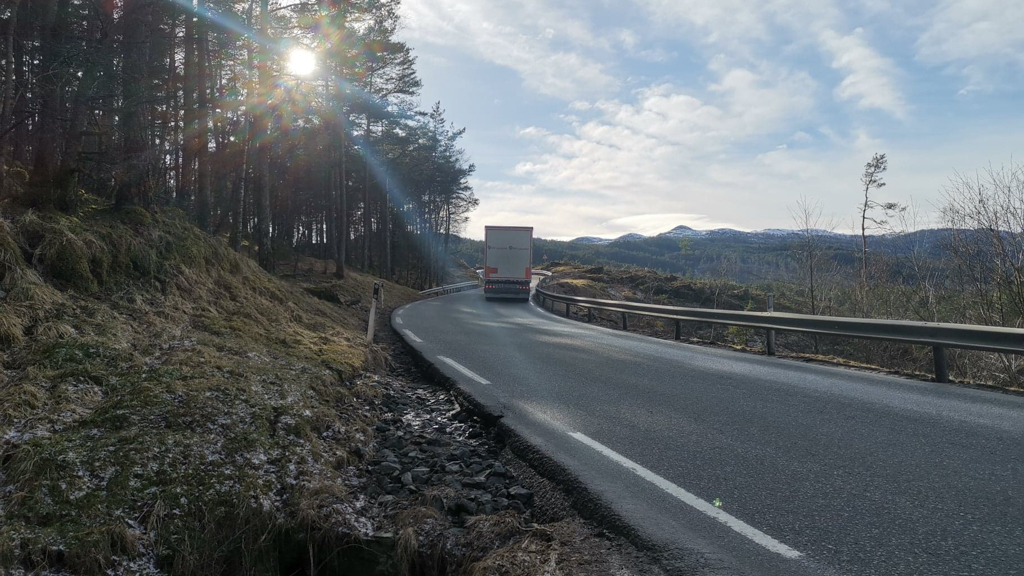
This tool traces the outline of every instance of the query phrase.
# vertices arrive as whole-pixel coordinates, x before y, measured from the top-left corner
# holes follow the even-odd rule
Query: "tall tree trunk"
[[[259,199],[257,208],[258,222],[259,263],[266,271],[273,271],[274,266],[271,242],[270,176],[269,111],[265,107],[259,112],[260,124],[256,134],[258,145],[258,158],[257,162]],[[267,43],[261,47],[259,71],[260,98],[267,102],[271,82],[270,59],[272,55],[272,49]],[[261,0],[260,29],[264,42],[268,41],[269,0]]]
[[[196,13],[191,0],[189,0],[189,8],[185,10],[183,84],[182,90],[183,96],[183,130],[182,147],[181,178],[178,184],[178,207],[187,212],[191,211],[194,192],[194,174],[196,150],[196,129],[197,113],[195,101],[197,68],[196,63]]]
[[[123,10],[122,61],[122,108],[121,112],[124,159],[124,170],[117,190],[116,205],[123,206],[135,204],[148,206],[152,201],[152,155],[147,130],[147,114],[143,103],[146,97],[148,53],[151,35],[152,0],[125,0]]]
[[[58,69],[58,62],[60,58],[60,46],[65,40],[64,28],[70,0],[58,0],[54,2],[43,2],[42,7],[42,16],[40,22],[40,45],[39,76],[38,86],[40,103],[38,121],[35,125],[35,145],[32,176],[32,184],[43,197],[43,203],[49,203],[56,200],[54,192],[58,157],[61,84],[61,76]]]
[[[14,42],[14,70],[15,84],[12,122],[18,122],[28,114],[28,95],[30,91],[31,80],[30,65],[25,42]],[[21,121],[14,130],[12,139],[8,140],[11,145],[11,160],[20,163],[25,167],[28,163],[30,151],[29,123]],[[24,12],[29,9],[28,0],[23,1],[22,17],[18,19],[17,25],[18,31],[17,38],[29,38],[32,33],[32,23],[25,16]]]
[[[169,17],[168,76],[170,87],[168,92],[167,117],[170,124],[170,145],[171,165],[170,170],[174,183],[174,188],[169,188],[169,192],[174,194],[174,200],[178,201],[181,188],[181,178],[182,174],[181,167],[181,133],[179,121],[179,98],[176,47],[178,13],[176,5],[172,3],[169,7],[170,12]],[[186,11],[185,18],[189,18],[190,14]]]
[[[209,49],[209,31],[206,0],[198,0],[198,9],[200,16],[196,25],[198,35],[196,47],[197,81],[197,108],[196,152],[197,174],[196,203],[196,223],[199,228],[209,232],[211,215],[211,198],[210,194],[211,180],[209,160],[209,91],[210,85],[208,71]]]
[[[383,272],[382,276],[385,280],[392,281],[392,276],[391,270],[392,262],[391,228],[390,213],[390,200],[389,179],[386,179],[382,202],[383,246],[384,253]]]
[[[347,124],[343,117],[341,124],[340,143],[339,147],[340,153],[340,167],[337,171],[336,177],[340,185],[338,212],[339,223],[338,262],[336,269],[336,275],[339,279],[344,277],[346,263],[349,234],[348,203],[346,154],[346,144]],[[341,108],[344,115],[343,102]]]
[[[369,113],[367,112],[365,123],[364,146],[364,178],[363,201],[363,243],[362,266],[364,272],[368,272],[370,267],[370,243],[372,224],[372,215],[370,205],[370,183],[371,179],[370,174],[371,169],[370,148],[371,137],[370,133],[371,127],[371,122]]]
[[[20,0],[16,0],[10,7],[10,14],[4,40],[4,68],[6,72],[0,102],[0,130],[6,131],[10,125],[13,117],[15,65],[15,38],[17,30],[17,19]],[[8,192],[8,187],[9,178],[7,172],[10,156],[10,137],[4,136],[0,138],[0,199]]]

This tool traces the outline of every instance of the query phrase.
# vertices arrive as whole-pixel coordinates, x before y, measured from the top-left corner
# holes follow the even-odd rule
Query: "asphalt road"
[[[409,304],[394,313],[391,324],[424,356],[533,443],[574,472],[599,497],[665,551],[680,571],[704,574],[1000,575],[1024,574],[1024,397],[922,382],[670,342],[592,326],[555,316],[531,303],[487,302],[479,290]]]

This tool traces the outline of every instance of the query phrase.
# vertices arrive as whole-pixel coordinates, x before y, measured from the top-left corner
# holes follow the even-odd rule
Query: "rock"
[[[452,463],[447,465],[444,469],[446,473],[457,473],[461,472],[463,468],[461,464],[457,463]]]
[[[465,498],[459,498],[453,502],[449,507],[449,510],[456,515],[463,514],[474,515],[477,510],[477,504]]]
[[[508,508],[516,512],[521,513],[525,512],[525,507],[520,501],[516,500],[511,500],[508,504]]]
[[[469,469],[470,473],[475,476],[479,474],[484,471],[485,467],[481,464],[472,464]]]
[[[466,478],[461,481],[463,485],[469,488],[480,488],[486,486],[486,479],[479,477],[472,477],[470,478]]]
[[[418,467],[420,468],[415,468],[410,471],[412,481],[416,483],[420,484],[424,483],[430,474],[430,470],[428,468]]]
[[[509,505],[509,501],[505,498],[498,497],[500,498],[495,498],[493,502],[498,510],[503,510],[507,509]]]
[[[467,438],[470,439],[475,439],[479,438],[484,434],[478,429],[473,429],[467,434]]]
[[[405,472],[401,477],[401,481],[404,486],[408,487],[413,485],[413,478],[411,472]]]
[[[491,475],[487,477],[486,485],[491,486],[497,486],[505,484],[505,479],[498,475]]]
[[[377,472],[383,475],[391,476],[402,471],[399,465],[389,461],[385,461],[377,466]]]
[[[506,471],[505,467],[499,462],[495,462],[492,469],[492,473],[498,475],[505,475]]]
[[[380,506],[384,506],[393,502],[397,499],[392,495],[383,495],[377,499],[377,504]]]
[[[511,498],[524,504],[529,504],[533,498],[533,492],[520,486],[516,486],[509,490],[509,495]]]
[[[379,422],[377,423],[376,423],[374,427],[377,432],[387,432],[391,430],[391,427],[383,423]]]

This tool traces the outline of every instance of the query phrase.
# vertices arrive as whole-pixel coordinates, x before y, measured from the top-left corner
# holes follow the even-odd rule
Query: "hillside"
[[[361,343],[372,278],[359,274],[315,287],[318,293],[335,293],[348,306],[336,306],[311,295],[299,285],[278,280],[170,212],[153,216],[138,208],[118,214],[101,212],[78,218],[29,211],[0,225],[3,299],[0,308],[3,371],[0,392],[0,567],[45,568],[90,574],[109,568],[130,572],[160,568],[179,573],[208,573],[263,564],[267,559],[248,557],[265,538],[286,539],[290,532],[334,525],[358,535],[354,503],[345,495],[346,467],[366,444],[369,416],[356,403],[375,392],[357,377],[385,360],[382,350]],[[391,285],[388,295],[395,304],[415,298],[415,292]]]

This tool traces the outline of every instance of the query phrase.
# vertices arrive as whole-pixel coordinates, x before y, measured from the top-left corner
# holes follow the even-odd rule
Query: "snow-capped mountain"
[[[634,241],[646,239],[647,237],[641,234],[635,233],[628,233],[617,238],[613,240],[613,242],[626,241]]]
[[[727,228],[721,228],[706,230],[700,230],[684,225],[680,225],[666,232],[661,233],[651,238],[675,238],[679,239],[694,238],[726,238],[760,240],[782,240],[794,238],[803,235],[804,231],[798,230],[774,228],[750,231],[744,231]],[[620,241],[635,241],[647,239],[649,237],[636,233],[629,233],[612,240],[591,236],[584,236],[571,240],[572,243],[598,245],[602,245]],[[811,234],[839,239],[851,237],[850,235],[819,229],[810,229]]]
[[[598,237],[590,236],[585,236],[581,237],[575,238],[569,241],[577,244],[602,245],[610,243],[613,240]]]

